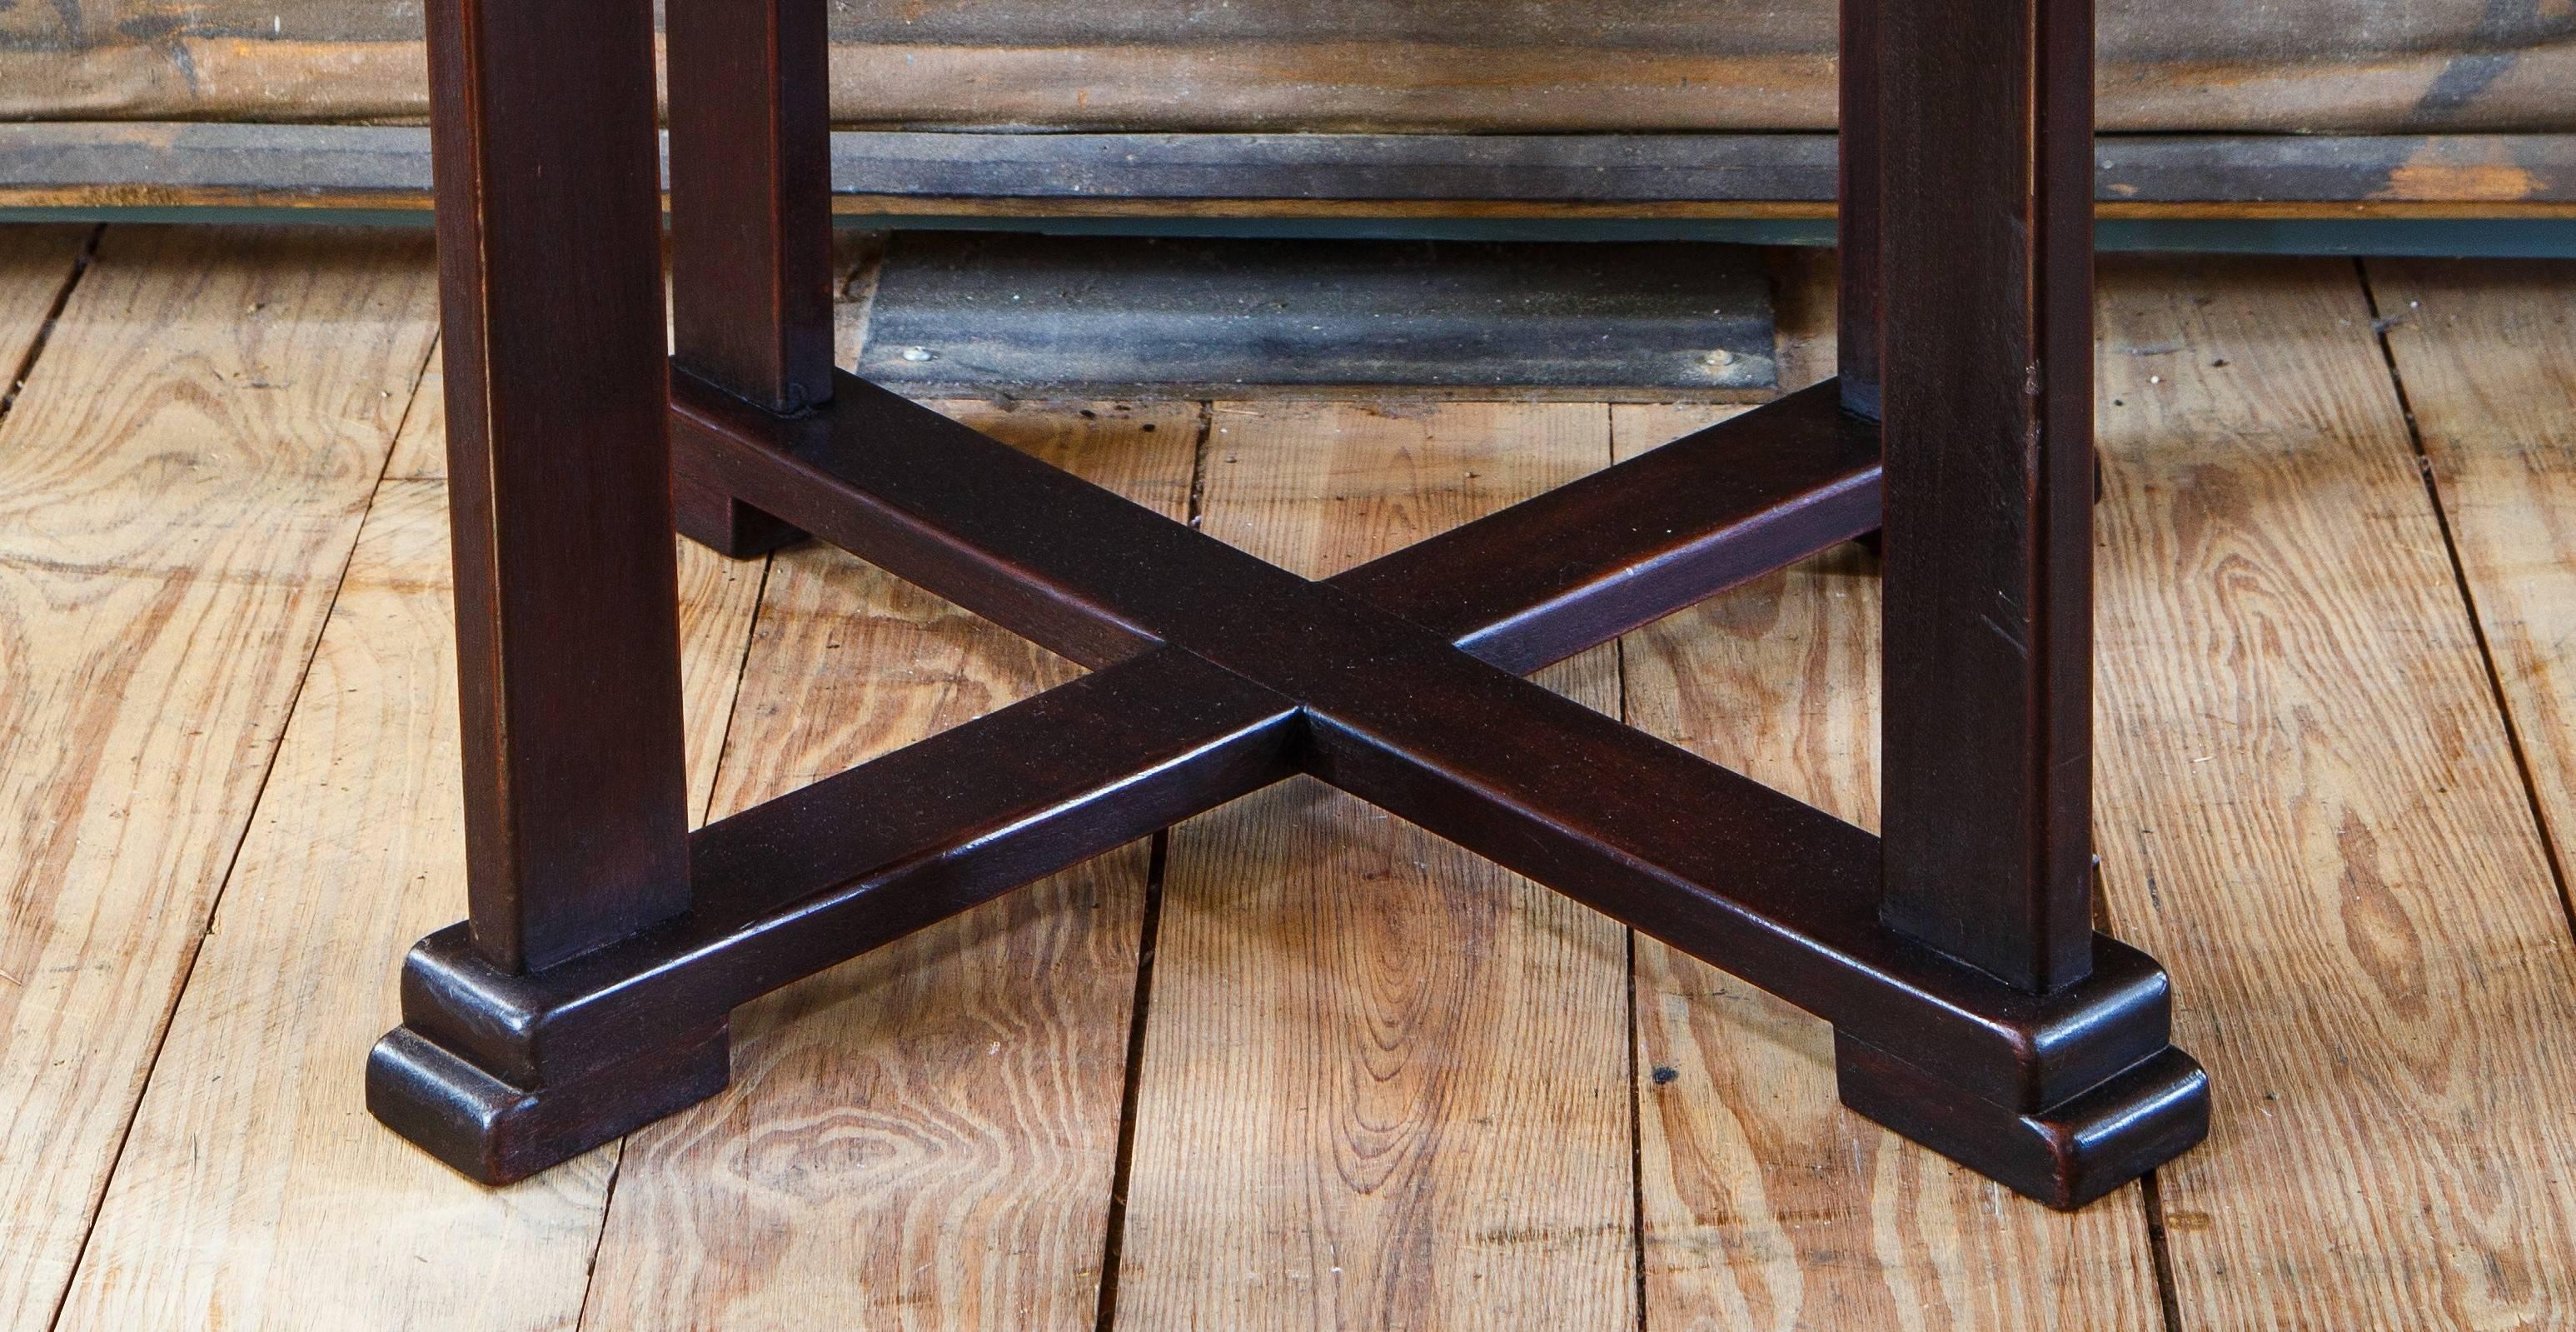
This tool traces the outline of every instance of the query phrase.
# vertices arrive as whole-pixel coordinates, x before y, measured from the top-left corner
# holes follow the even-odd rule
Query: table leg
[[[651,5],[645,0],[432,0],[428,6],[461,702],[468,888],[473,949],[499,971],[532,974],[685,913],[691,905],[670,484]],[[370,1105],[412,1137],[470,1172],[614,1122],[641,1123],[724,1086],[727,1058],[722,1023],[680,1034],[612,1068],[540,1070],[507,1076],[460,1061],[407,1026],[381,1042],[370,1063]]]
[[[1880,146],[1875,206],[1888,225],[1860,231],[1882,246],[1884,506],[1883,920],[1904,934],[2035,995],[2081,982],[2093,968],[2091,816],[2092,182],[2093,11],[2089,0],[1910,0],[1865,17],[1854,35],[1878,44],[1847,85],[1877,80],[1858,108],[1856,141]],[[2015,1113],[1971,1098],[2011,1102],[1998,1088],[1957,1088],[1846,1041],[1841,1065],[1847,1101],[1919,1138],[2016,1134]],[[1869,354],[1866,337],[1845,342],[1845,360]],[[1858,189],[1846,207],[1872,208]]]
[[[764,0],[745,6],[717,0],[667,0],[674,356],[678,364],[758,406],[787,416],[811,410],[829,400],[833,347],[830,241],[826,10],[822,0]],[[681,532],[736,559],[757,555],[803,536],[801,532],[709,485],[684,464],[674,488]]]

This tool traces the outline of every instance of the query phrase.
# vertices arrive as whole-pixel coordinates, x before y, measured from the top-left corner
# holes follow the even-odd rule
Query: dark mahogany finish
[[[648,0],[613,0],[596,6],[432,0],[427,10],[437,109],[434,137],[444,335],[471,921],[476,949],[499,967],[541,969],[689,908],[675,565],[671,549],[652,18]],[[573,78],[564,52],[584,52]]]
[[[819,109],[827,101],[828,34],[826,0],[665,0],[668,76],[674,362],[768,410],[794,414],[829,398],[832,367],[829,126]],[[760,554],[803,535],[727,497],[682,486],[674,490],[681,532],[737,558]]]
[[[1838,266],[1837,368],[1845,408],[1876,420],[1882,413],[1883,322],[1881,308],[1883,134],[1881,129],[1878,10],[1882,0],[1840,0],[1837,258]]]
[[[546,255],[556,215],[450,168],[505,152],[548,164],[622,115],[649,132],[649,87],[570,78],[580,116],[496,121],[482,84],[532,58],[443,0],[441,29],[476,36],[441,59],[441,211],[451,243],[447,316],[455,346],[476,349],[456,457],[496,479],[474,531],[459,480],[460,614],[487,631],[465,641],[467,685],[530,710],[517,759],[623,764],[579,792],[518,787],[507,747],[469,751],[486,817],[546,832],[565,875],[532,881],[506,847],[473,843],[474,919],[423,940],[404,965],[403,1021],[370,1060],[369,1104],[383,1120],[473,1178],[512,1181],[722,1088],[735,1005],[1289,775],[1311,773],[1764,987],[1833,1023],[1845,1103],[2051,1206],[2075,1207],[2185,1149],[2206,1132],[2206,1077],[2170,1043],[2170,990],[2153,960],[2091,929],[2083,827],[2087,506],[2066,501],[2089,461],[2082,368],[2060,360],[2090,336],[2083,202],[2063,189],[2090,90],[2081,4],[1934,0],[1946,23],[1846,0],[1850,79],[1843,375],[1450,533],[1320,582],[1296,577],[829,366],[818,257],[819,20],[810,0],[772,0],[756,23],[722,31],[711,0],[671,0],[674,116],[706,122],[674,133],[676,354],[667,381],[671,479],[684,531],[739,554],[810,532],[1095,669],[1082,679],[682,837],[644,800],[679,783],[669,552],[660,498],[630,494],[639,457],[660,468],[665,372],[581,314],[651,302],[652,248],[629,237],[586,260],[599,296],[499,301],[481,268]],[[1888,842],[1521,679],[1523,674],[1879,525],[1889,527]],[[518,557],[511,524],[570,536],[536,549],[600,580],[587,590],[650,624],[513,620],[520,591],[466,586],[462,571]],[[486,347],[505,346],[585,383],[597,409],[657,408],[630,440],[483,386],[506,381]],[[553,465],[601,475],[566,498],[515,480]],[[575,465],[514,444],[550,427]]]
[[[1880,9],[1883,216],[1906,221],[1881,233],[1880,315],[1891,334],[1882,341],[1887,457],[1882,829],[1889,845],[1886,912],[1891,924],[2016,984],[2041,990],[2080,980],[2091,964],[2092,231],[2092,6],[2063,0],[1905,0]],[[2025,132],[1964,132],[1967,127],[2033,127]]]

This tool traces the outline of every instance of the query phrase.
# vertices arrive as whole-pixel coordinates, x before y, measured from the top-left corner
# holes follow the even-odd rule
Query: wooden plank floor
[[[2576,817],[2576,266],[2118,258],[2102,271],[2099,831],[2109,919],[2175,970],[2183,1037],[2215,1076],[2217,1129],[2199,1153],[2071,1218],[2038,1209],[1836,1109],[1825,1030],[1787,1007],[1346,798],[1292,781],[746,1008],[729,1092],[514,1190],[486,1191],[451,1176],[364,1116],[357,1072],[392,1013],[399,950],[463,910],[432,260],[422,232],[0,229],[0,931],[0,1329],[393,1328],[2543,1328],[2576,1326],[2576,961],[2563,858]],[[948,403],[976,425],[1303,573],[1326,573],[1649,447],[1725,408],[1374,402]],[[828,549],[735,565],[682,545],[693,800],[723,813],[1068,678],[1070,666]],[[1866,824],[1874,818],[1876,581],[1867,555],[1846,547],[1641,631],[1542,677],[1566,694]],[[1831,275],[1813,259],[1783,265],[1783,366],[1815,374]]]

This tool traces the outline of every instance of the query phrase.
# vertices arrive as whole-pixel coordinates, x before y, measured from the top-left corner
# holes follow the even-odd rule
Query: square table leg
[[[826,10],[824,0],[666,0],[670,137],[672,287],[675,364],[763,408],[786,416],[814,410],[830,399],[833,350]],[[691,477],[674,485],[680,532],[735,559],[757,555],[803,536],[796,529]]]
[[[404,965],[404,1021],[370,1060],[370,1108],[474,1178],[514,1180],[722,1088],[735,1004],[1297,771],[1342,787],[1769,989],[1834,1023],[1845,1104],[2053,1206],[2076,1207],[2192,1145],[2207,1130],[2207,1078],[2170,1040],[2170,985],[2153,960],[2093,930],[2090,816],[2091,7],[2083,0],[1845,0],[1841,373],[1824,383],[1330,581],[1301,580],[831,367],[821,2],[670,0],[675,349],[664,357],[650,9],[644,0],[433,0],[430,9],[465,750],[470,919],[417,945]],[[1098,670],[1075,683],[690,833],[685,824],[672,525],[735,556],[811,532]],[[1884,836],[1875,836],[1519,680],[1518,675],[1884,522]]]
[[[476,954],[505,972],[539,972],[687,913],[691,903],[669,459],[652,8],[648,0],[429,0],[434,124],[471,940]],[[459,1169],[488,1176],[609,1128],[640,1124],[723,1087],[728,1071],[723,1022],[670,1033],[650,1051],[530,1094],[403,1028],[380,1044],[369,1064],[370,1106]]]

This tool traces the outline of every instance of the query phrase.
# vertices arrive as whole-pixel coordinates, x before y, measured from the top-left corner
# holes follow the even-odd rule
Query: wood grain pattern
[[[1042,1328],[1091,1326],[1115,1154],[1149,855],[1139,843],[789,988],[736,1014],[732,1089],[631,1139],[604,1235],[584,1324],[592,1328],[794,1326],[827,1309],[859,1326]],[[726,814],[1014,701],[1073,674],[1070,664],[836,550],[809,544],[780,552],[763,602],[714,809]],[[986,430],[1171,515],[1187,507],[1197,411],[1191,404],[1006,408],[958,402],[946,408]]]
[[[971,0],[866,0],[833,7],[831,102],[836,122],[875,126],[1456,131],[1826,129],[1834,123],[1833,0],[1767,4],[1625,0],[1597,7],[1267,0],[1211,7],[1170,0],[1093,8]],[[2206,1],[2180,10],[2148,0],[2111,0],[2103,6],[2105,126],[2123,131],[2569,129],[2575,55],[2567,12],[2550,4],[2456,0],[2333,9],[2316,2],[2257,6]],[[412,7],[269,0],[91,0],[0,9],[0,119],[149,119],[386,120],[425,113],[418,11]]]
[[[1494,1326],[1629,1327],[1635,1323],[1624,930],[1538,886],[1302,778],[1174,830],[1145,1048],[1118,1301],[1119,1324],[1132,1327]],[[1264,406],[1217,403],[1207,453],[1206,530],[1307,576],[1326,575],[1585,473],[1609,461],[1603,409],[1570,405]],[[1616,706],[1615,658],[1605,648],[1550,669],[1539,678],[1598,709]]]
[[[2576,266],[2560,263],[2482,263],[2371,260],[2366,271],[2417,426],[2491,660],[2564,881],[2576,838]]]
[[[2576,954],[2354,270],[2341,262],[2104,263],[2102,384],[2110,493],[2102,511],[2100,836],[2115,932],[2159,956],[2175,975],[2177,1040],[2208,1063],[2217,1097],[2213,1137],[2160,1176],[2173,1277],[2185,1325],[2235,1328],[2560,1326],[2576,1315],[2576,1134],[2563,1091],[2576,1083]]]
[[[0,1084],[0,1327],[46,1327],[97,1191],[107,1190],[61,1326],[562,1326],[573,1320],[611,1153],[503,1195],[471,1190],[357,1113],[356,1053],[389,1019],[397,949],[460,908],[435,385],[390,438],[428,339],[427,256],[417,237],[157,233],[114,229],[0,435],[0,678],[6,678]],[[2349,266],[2119,260],[2105,266],[2101,837],[2114,927],[2176,967],[2182,1038],[2214,1066],[2219,1136],[2163,1177],[2183,1327],[2548,1327],[2571,1317],[2570,1134],[2559,1090],[2576,1083],[2576,952]],[[1311,786],[1177,833],[1119,1305],[1125,1325],[1627,1325],[1621,971],[1616,929]],[[863,960],[744,1013],[747,1111],[628,1156],[589,1325],[1090,1325],[1146,857],[1134,848],[947,926],[924,974]],[[2071,1220],[2042,1216],[1835,1109],[1820,1027],[1722,976],[1639,943],[1636,1041],[1649,1326],[2156,1326],[2136,1211],[2117,1198]],[[2474,597],[2553,827],[2566,826],[2565,475],[2576,286],[2565,268],[2388,264],[2371,270]],[[1618,408],[1607,439],[1572,406],[1228,407],[1214,417],[1210,522],[1320,570],[1679,431],[1689,412]],[[1062,666],[823,551],[781,562],[719,802],[743,802],[1028,690]],[[1867,569],[1840,551],[1626,640],[1633,719],[1855,819],[1870,816]],[[978,423],[1046,449],[1171,447],[1153,502],[1185,503],[1190,411],[970,407]],[[691,660],[692,804],[709,800],[712,744],[743,630]],[[110,1185],[126,1105],[218,883],[227,884]],[[1783,375],[1812,376],[1813,301],[1782,293]],[[733,583],[693,594],[692,645],[719,601],[744,615],[760,565],[710,565]],[[1614,697],[1585,661],[1577,696]]]
[[[213,1326],[348,1328],[432,1321],[482,1328],[560,1328],[576,1316],[617,1155],[608,1148],[517,1190],[479,1190],[404,1143],[366,1114],[354,1066],[374,1037],[396,1020],[395,964],[412,941],[464,914],[454,649],[445,486],[437,477],[389,479],[377,494],[253,825],[160,1057],[59,1326],[106,1328]],[[681,542],[681,625],[692,811],[705,809],[763,572]],[[438,385],[424,377],[396,445],[440,459]]]
[[[0,1174],[11,1196],[0,1212],[0,1326],[42,1325],[60,1296],[222,879],[243,834],[332,595],[433,334],[429,239],[420,233],[117,230],[105,237],[0,436],[0,721],[0,903],[0,1087]]]
[[[2145,1220],[2134,1188],[2072,1216],[2051,1212],[1847,1112],[1837,1103],[1831,1029],[1780,1001],[1653,940],[1637,939],[1638,1086],[1648,1328],[2157,1328],[2160,1317]],[[1632,724],[1868,828],[1877,826],[1879,582],[1874,558],[1848,545],[1669,618],[1624,639],[1626,702]],[[1701,408],[1614,407],[1614,440],[1623,459],[1715,418]]]
[[[1834,124],[1835,88],[1830,29],[1815,43],[1702,51],[1528,32],[1496,40],[1355,40],[1324,32],[1304,40],[1142,40],[1054,45],[1003,36],[982,41],[882,43],[847,47],[833,84],[835,122],[875,127],[1044,126],[1053,129],[1532,133],[1821,130]],[[2210,5],[2179,25],[2170,11],[2142,3],[2105,16],[2103,128],[2123,132],[2394,132],[2440,128],[2496,130],[2567,129],[2576,55],[2534,25],[2511,37],[2411,33],[2385,49],[2345,28],[2330,45],[2317,42],[2315,11],[2280,13],[2293,54],[2214,27],[2255,7]],[[1743,35],[1756,29],[1747,10],[1704,5],[1700,21]],[[2203,34],[2187,54],[2157,39],[2179,30]],[[1465,24],[1490,31],[1497,11],[1487,6]],[[1187,21],[1138,19],[1191,33]]]
[[[60,1328],[381,1327],[431,1323],[499,1329],[560,1328],[575,1313],[616,1153],[605,1149],[517,1190],[486,1191],[442,1168],[365,1114],[355,1071],[362,1053],[395,1009],[393,962],[413,940],[463,914],[453,647],[443,486],[434,481],[388,481],[373,506],[250,836],[178,1012],[60,1323]]]

